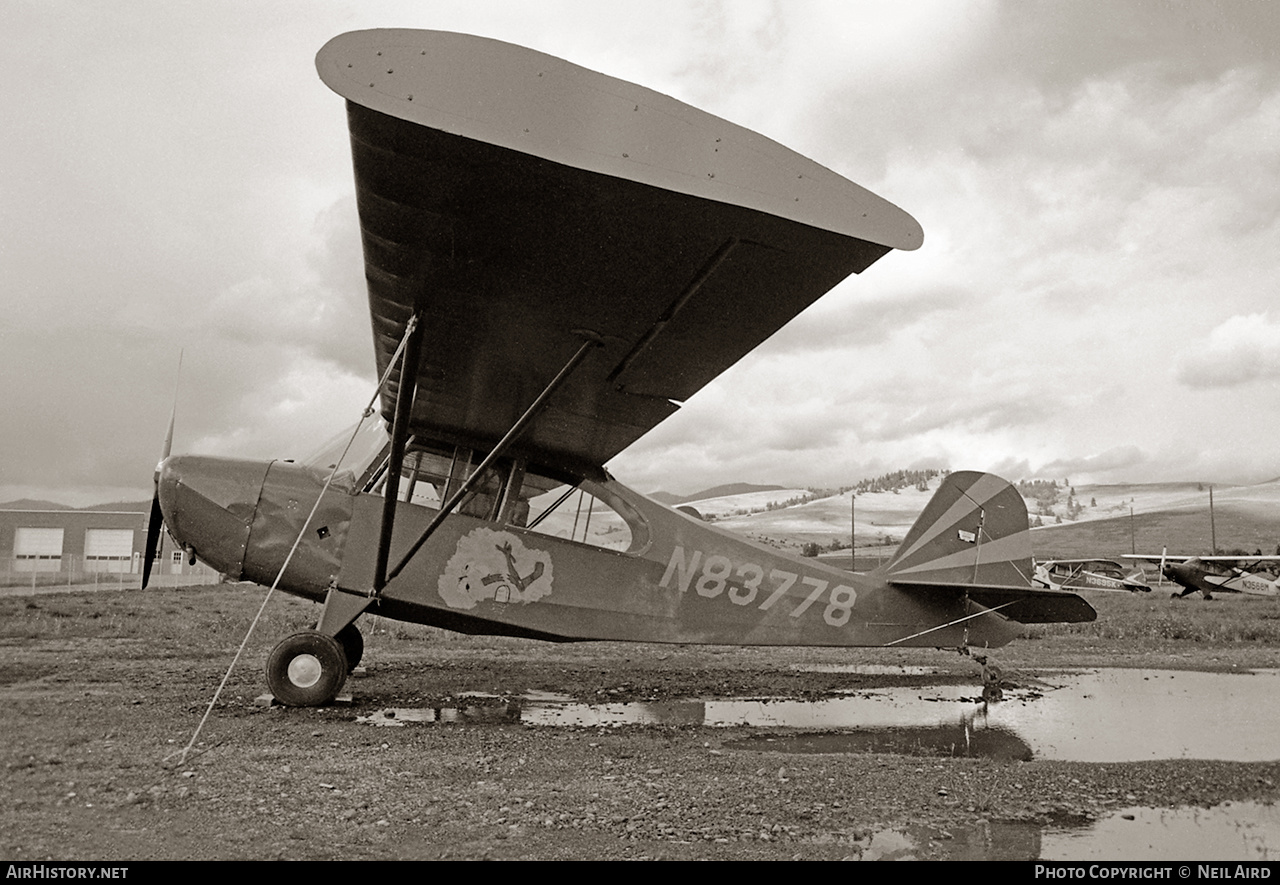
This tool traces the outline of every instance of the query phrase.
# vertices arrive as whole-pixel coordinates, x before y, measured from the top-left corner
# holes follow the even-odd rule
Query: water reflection
[[[783,735],[758,735],[723,743],[726,749],[763,750],[793,754],[878,753],[919,756],[981,757],[1007,761],[1029,761],[1034,758],[1032,748],[1015,733],[1000,728],[978,729],[963,724],[952,727],[942,726],[927,728],[858,729],[851,732],[811,732]]]
[[[1040,860],[1160,860],[1170,858],[1194,858],[1199,861],[1255,861],[1280,859],[1280,809],[1276,806],[1245,802],[1229,803],[1209,809],[1184,807],[1175,809],[1134,808],[1119,812],[1086,828],[1046,828],[1041,837]]]
[[[553,727],[675,725],[803,730],[801,734],[762,734],[732,742],[733,748],[804,753],[871,752],[1097,762],[1123,762],[1186,758],[1238,761],[1280,760],[1280,688],[1280,673],[1272,671],[1241,674],[1104,669],[1051,675],[1031,687],[1008,691],[1003,701],[987,704],[977,697],[974,685],[939,685],[889,688],[815,700],[752,698],[585,704],[556,695],[529,695],[511,698],[473,697],[448,706],[381,710],[359,719],[372,725],[402,725],[408,722],[511,723]]]
[[[928,856],[954,860],[1155,861],[1174,859],[1194,859],[1199,862],[1232,861],[1264,861],[1280,859],[1280,807],[1247,802],[1227,803],[1211,808],[1127,808],[1087,826],[1043,826],[1032,822],[988,821],[943,833],[924,826],[876,832],[861,853],[862,860],[896,860]]]

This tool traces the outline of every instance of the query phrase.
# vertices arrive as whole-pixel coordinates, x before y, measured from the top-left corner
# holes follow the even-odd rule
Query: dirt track
[[[536,727],[505,721],[511,699],[531,690],[568,694],[581,701],[823,695],[912,679],[805,671],[815,664],[873,662],[943,666],[977,690],[977,667],[953,652],[726,649],[607,644],[558,645],[388,628],[368,635],[368,677],[350,681],[353,703],[311,711],[257,706],[265,650],[286,631],[308,624],[316,608],[275,599],[187,762],[165,757],[183,749],[200,719],[263,596],[259,589],[223,586],[204,590],[84,593],[0,599],[0,698],[5,708],[0,855],[16,860],[492,858],[589,859],[651,858],[826,859],[878,857],[876,833],[912,830],[918,857],[1034,857],[1035,844],[993,847],[992,830],[1012,821],[1079,822],[1125,806],[1213,805],[1228,799],[1274,802],[1280,789],[1280,763],[1169,762],[1105,765],[852,753],[805,755],[729,748],[760,729],[673,724],[601,728]],[[1022,667],[1036,659],[1054,666],[1123,654],[1126,662],[1187,666],[1185,641],[1108,650],[1106,638],[1050,636],[1012,645],[1004,659]],[[393,706],[470,710],[470,721],[380,728],[354,722],[356,717]],[[1273,645],[1232,643],[1200,651],[1195,660],[1274,665]]]

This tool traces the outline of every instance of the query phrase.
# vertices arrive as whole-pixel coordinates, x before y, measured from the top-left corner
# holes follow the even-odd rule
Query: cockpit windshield
[[[328,473],[341,461],[341,472],[360,476],[373,461],[380,456],[388,443],[388,436],[381,421],[375,418],[365,420],[353,437],[354,426],[348,427],[303,461],[307,465]]]

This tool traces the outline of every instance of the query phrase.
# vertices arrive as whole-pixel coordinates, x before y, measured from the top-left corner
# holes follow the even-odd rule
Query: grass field
[[[1070,666],[1173,667],[1205,670],[1280,668],[1280,600],[1262,597],[1216,594],[1211,602],[1194,597],[1171,599],[1167,590],[1159,587],[1148,594],[1138,594],[1090,591],[1082,594],[1099,613],[1096,621],[1078,624],[1027,625],[1021,638],[1000,651],[1001,657],[1025,666]]]
[[[1170,553],[1189,555],[1210,553],[1215,535],[1218,549],[1224,551],[1244,550],[1250,552],[1275,553],[1280,542],[1280,507],[1268,508],[1236,505],[1216,506],[1212,525],[1207,510],[1175,510],[1135,515],[1131,521],[1127,516],[1102,520],[1091,520],[1032,529],[1032,542],[1037,558],[1114,557],[1129,553],[1158,554],[1167,547]]]
[[[1088,591],[1082,594],[1099,613],[1093,623],[1026,625],[1020,637],[999,654],[1024,666],[1149,666],[1154,658],[1183,667],[1206,669],[1280,667],[1280,599],[1219,594],[1210,602],[1196,597],[1173,600],[1166,589],[1158,588],[1147,594]],[[267,591],[251,584],[221,584],[191,588],[59,593],[0,597],[0,644],[19,644],[28,640],[61,640],[68,643],[110,641],[130,658],[196,658],[229,662],[249,631]],[[426,647],[481,651],[487,647],[551,658],[573,646],[527,640],[468,636],[423,626],[367,617],[361,623],[371,650],[387,659],[410,659]],[[314,626],[320,606],[275,593],[254,628],[240,666],[249,682],[261,683],[260,665],[272,645],[285,635]],[[841,649],[800,651],[761,649],[743,651],[739,656],[784,661],[815,654],[846,660],[878,660],[889,654],[902,661],[930,653],[901,649]]]
[[[314,624],[320,606],[273,595],[197,742],[194,734],[265,596],[260,586],[222,584],[180,589],[74,591],[0,596],[0,696],[7,712],[0,758],[6,801],[0,808],[0,854],[12,860],[121,859],[604,859],[825,860],[872,856],[875,833],[920,828],[917,857],[1033,858],[1038,845],[1018,843],[1018,854],[992,853],[992,821],[1014,821],[1021,826],[1094,820],[1134,805],[1163,808],[1277,801],[1280,762],[1165,761],[1105,764],[914,756],[892,752],[797,755],[771,749],[736,750],[732,742],[761,732],[754,727],[706,728],[696,721],[620,728],[534,727],[497,716],[526,691],[552,692],[588,703],[734,697],[819,699],[927,681],[977,686],[977,665],[953,650],[687,647],[475,637],[362,617],[369,676],[352,681],[353,702],[313,710],[259,705],[266,651],[284,635]],[[1063,668],[1244,669],[1280,666],[1280,604],[1259,598],[1171,601],[1166,595],[1094,594],[1096,623],[1031,627],[996,656],[1010,679]],[[420,727],[370,728],[357,718],[387,707],[453,709],[471,716]],[[925,665],[929,677],[892,673],[895,665]]]

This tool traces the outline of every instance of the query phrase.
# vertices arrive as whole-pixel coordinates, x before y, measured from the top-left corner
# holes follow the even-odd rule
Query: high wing
[[[1180,562],[1194,559],[1206,562],[1247,562],[1252,563],[1272,561],[1280,561],[1280,555],[1187,555],[1169,554],[1165,555],[1155,554],[1125,554],[1122,558],[1158,562],[1162,560],[1173,562]]]
[[[388,369],[412,313],[425,325],[409,433],[486,449],[503,435],[587,337],[600,343],[554,395],[511,452],[588,475],[676,410],[680,404],[851,273],[858,273],[892,249],[915,249],[923,242],[920,227],[907,213],[838,175],[758,134],[651,91],[509,43],[447,32],[390,29],[348,33],[331,40],[316,57],[320,77],[347,102],[378,373]],[[382,398],[382,414],[390,422],[402,384],[396,367]]]
[[[1252,563],[1270,561],[1280,561],[1280,555],[1199,555],[1192,557],[1188,557],[1210,562],[1248,562]]]
[[[1095,564],[1105,566],[1107,565],[1112,566],[1119,567],[1119,564],[1111,560],[1100,559],[1096,558],[1084,558],[1080,559],[1058,559],[1046,560],[1039,564],[1047,566],[1055,565],[1082,565]]]

